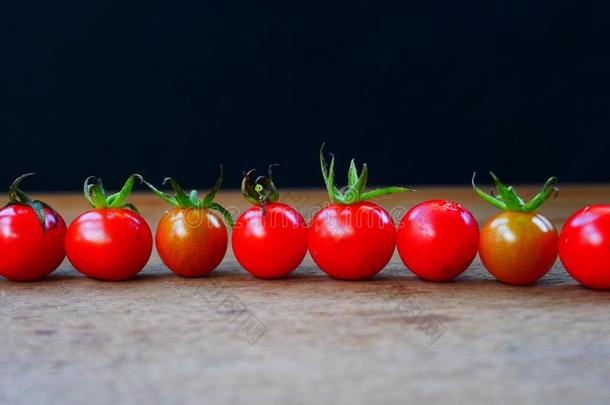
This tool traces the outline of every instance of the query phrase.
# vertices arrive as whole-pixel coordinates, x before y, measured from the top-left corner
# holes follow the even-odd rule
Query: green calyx
[[[539,192],[528,202],[519,197],[512,186],[507,186],[499,180],[493,172],[489,172],[495,183],[496,191],[489,194],[482,191],[475,183],[475,179],[476,173],[473,174],[472,181],[472,185],[474,190],[481,198],[497,208],[505,211],[520,212],[526,213],[536,211],[552,195],[556,195],[560,189],[552,185],[558,181],[556,177],[549,178],[544,184]]]
[[[101,179],[91,176],[85,179],[83,190],[85,198],[90,205],[92,207],[96,209],[120,209],[124,208],[129,209],[139,214],[138,210],[134,204],[125,201],[130,194],[132,190],[136,180],[143,182],[142,176],[138,174],[132,174],[127,180],[120,191],[114,194],[107,196]]]
[[[328,166],[324,157],[324,148],[325,144],[323,143],[320,150],[320,162],[322,174],[328,191],[329,197],[332,202],[345,205],[350,205],[373,198],[385,195],[402,192],[414,192],[415,190],[403,187],[390,187],[365,191],[368,178],[368,169],[366,163],[362,165],[362,169],[359,174],[354,159],[351,160],[348,173],[348,185],[342,189],[335,187],[335,176],[334,172],[335,158],[333,154],[330,154],[331,158],[330,166]]]
[[[221,213],[229,225],[233,228],[234,224],[232,216],[224,207],[213,201],[222,186],[224,178],[223,171],[223,167],[221,164],[219,172],[219,176],[213,188],[207,193],[205,197],[200,198],[197,190],[193,190],[187,195],[183,189],[174,178],[164,178],[163,185],[169,184],[174,192],[174,197],[159,190],[147,181],[142,178],[142,182],[148,186],[152,191],[164,201],[173,206],[183,209],[191,208],[198,209],[208,209],[217,211]]]
[[[44,233],[51,228],[47,226],[45,213],[44,212],[44,208],[49,209],[54,217],[56,225],[59,221],[59,215],[52,207],[42,201],[30,199],[28,195],[23,192],[19,187],[23,180],[28,177],[34,175],[34,173],[27,173],[15,179],[9,188],[8,194],[9,200],[5,207],[16,205],[30,206],[35,213]]]
[[[254,169],[243,173],[244,177],[241,186],[241,192],[243,197],[252,204],[260,206],[264,216],[265,212],[265,205],[279,201],[279,189],[274,185],[272,171],[273,167],[280,166],[276,164],[273,164],[268,166],[268,177],[263,176],[259,176],[255,179],[252,177],[256,170]]]

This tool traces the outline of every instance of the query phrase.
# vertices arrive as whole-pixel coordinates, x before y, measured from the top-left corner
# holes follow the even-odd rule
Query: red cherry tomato
[[[93,184],[88,184],[92,177],[86,179],[84,187],[86,199],[94,209],[86,212],[77,217],[70,225],[66,235],[65,246],[68,259],[78,271],[92,278],[109,281],[122,281],[133,277],[146,265],[152,250],[152,235],[149,227],[145,220],[135,211],[135,206],[125,201],[132,189],[136,179],[142,180],[140,175],[131,175],[119,193],[106,197],[104,190],[99,179]]]
[[[9,191],[9,204],[0,210],[0,275],[14,281],[33,281],[45,277],[56,269],[65,258],[64,241],[66,226],[62,217],[45,204],[38,201],[32,201],[18,188],[19,184],[29,174],[20,177],[14,182]],[[40,214],[39,218],[36,211]]]
[[[77,270],[89,277],[102,280],[113,281],[120,281],[129,279],[136,275],[147,263],[152,250],[152,235],[149,227],[143,218],[134,212],[127,209],[98,209],[85,212],[75,219],[69,226],[66,237],[66,250],[68,259]]]
[[[331,164],[327,165],[323,151],[324,143],[320,151],[320,163],[323,177],[331,203],[315,215],[310,225],[308,236],[308,245],[311,256],[322,271],[334,278],[348,280],[362,280],[370,278],[382,270],[392,257],[396,244],[396,231],[394,223],[388,212],[377,204],[367,201],[372,198],[399,192],[413,191],[402,187],[391,187],[366,191],[368,169],[365,163],[362,168],[358,173],[354,159],[350,162],[347,187],[341,189],[334,184],[335,175],[334,171],[335,161],[334,155],[331,155]]]
[[[559,255],[562,263],[571,276],[584,286],[596,289],[610,289],[610,205],[596,205],[583,208],[572,215],[563,226],[559,239]]]
[[[433,200],[420,203],[409,210],[399,224],[397,234],[397,248],[403,263],[420,278],[430,281],[448,281],[464,272],[472,262],[477,253],[479,240],[479,230],[475,217],[465,208],[456,202],[441,200]]]
[[[480,236],[479,253],[482,261],[487,270],[500,281],[514,285],[526,285],[533,284],[542,277],[550,270],[557,258],[558,235],[550,220],[535,211],[555,192],[556,188],[550,186],[558,180],[552,177],[545,183],[540,192],[527,203],[517,195],[513,188],[505,185],[491,172],[496,185],[498,197],[486,194],[473,183],[474,190],[481,197],[492,205],[505,211],[492,217],[486,222],[481,230]]]
[[[325,273],[334,278],[348,280],[361,280],[370,278],[382,270],[389,261],[395,249],[396,233],[394,222],[388,212],[380,206],[371,202],[361,202],[351,205],[331,204],[316,214],[310,225],[308,236],[308,244],[310,253],[314,261]]]
[[[268,177],[258,176],[254,181],[253,177],[254,169],[244,174],[241,190],[243,197],[255,206],[244,212],[236,221],[232,236],[232,245],[235,256],[238,261],[245,269],[256,277],[268,279],[284,277],[299,266],[307,252],[307,226],[304,220],[297,210],[287,204],[279,203],[279,192],[272,179],[272,169],[274,165],[268,167]]]
[[[270,203],[265,206],[265,215],[259,206],[252,207],[243,213],[236,221],[232,236],[232,245],[235,256],[239,263],[249,272],[257,277],[267,279],[284,277],[298,267],[306,255],[307,249],[307,225],[299,212],[289,205],[281,203]]]

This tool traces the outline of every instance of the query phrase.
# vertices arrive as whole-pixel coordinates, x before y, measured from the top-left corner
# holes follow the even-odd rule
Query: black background
[[[323,139],[338,158],[338,174],[342,180],[351,156],[369,164],[371,184],[468,184],[473,171],[494,170],[510,182],[540,182],[553,173],[564,182],[610,182],[608,104],[596,89],[608,66],[607,46],[598,31],[605,24],[588,2],[562,1],[362,1],[314,3],[245,1],[136,2],[107,1],[51,2],[43,1],[3,2],[0,11],[0,127],[2,153],[0,179],[6,185],[16,175],[29,171],[39,172],[26,189],[78,190],[86,175],[102,176],[107,186],[115,189],[132,171],[141,173],[156,183],[164,176],[175,176],[187,187],[208,187],[215,179],[218,163],[225,163],[226,187],[238,187],[242,170],[279,162],[278,186],[322,186],[317,153]]]

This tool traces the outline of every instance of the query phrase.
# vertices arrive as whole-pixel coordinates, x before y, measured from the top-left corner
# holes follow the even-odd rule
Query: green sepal
[[[33,209],[35,213],[37,218],[43,229],[43,232],[46,232],[47,227],[46,226],[46,217],[44,211],[43,206],[40,201],[31,201],[28,205]]]
[[[494,173],[490,171],[490,174],[495,183],[498,193],[499,197],[505,204],[509,210],[516,211],[524,204],[523,200],[517,195],[512,186],[506,186]]]
[[[546,181],[543,186],[539,193],[534,196],[523,208],[527,212],[535,211],[546,202],[552,194],[555,198],[559,192],[559,188],[552,185],[557,183],[558,179],[553,176]]]
[[[86,200],[91,207],[95,207],[95,203],[92,198],[91,195],[89,182],[92,180],[97,181],[97,178],[94,176],[90,176],[85,179],[85,180],[83,184],[83,194]]]
[[[139,212],[133,203],[126,202],[126,200],[132,191],[136,180],[143,182],[142,176],[138,174],[132,174],[126,181],[120,191],[114,194],[107,196],[101,179],[93,176],[86,177],[83,187],[83,191],[85,198],[91,207],[98,209],[119,209],[124,208],[129,209],[139,214]]]
[[[355,162],[355,159],[351,159],[348,171],[348,186],[351,187],[357,182],[358,182],[359,177]]]
[[[136,206],[132,203],[129,202],[125,202],[122,208],[126,208],[134,212],[139,215],[140,215],[140,213]]]
[[[159,190],[153,185],[144,179],[141,181],[155,194],[164,201],[169,204],[174,206],[179,207],[179,205],[176,199],[165,193]]]
[[[13,203],[19,203],[23,204],[31,199],[23,192],[19,189],[20,183],[26,178],[35,175],[35,173],[28,173],[23,175],[22,175],[15,179],[12,183],[9,189],[8,193],[9,201]]]
[[[36,174],[34,173],[28,173],[23,175],[22,175],[15,179],[9,188],[8,194],[9,200],[5,206],[6,207],[13,205],[20,205],[29,206],[34,212],[41,226],[44,234],[48,229],[46,221],[46,216],[44,212],[44,207],[50,210],[55,220],[56,226],[59,222],[59,213],[49,205],[39,200],[31,200],[28,195],[22,191],[19,187],[22,181],[26,178]]]
[[[92,198],[95,204],[95,207],[99,207],[108,208],[109,204],[106,200],[103,190],[104,189],[96,184],[93,185],[91,185],[90,190],[92,194]]]
[[[355,167],[354,159],[352,159],[353,166],[350,162],[350,171],[352,171],[352,166],[354,170],[353,174],[348,175],[350,182],[346,191],[344,194],[345,200],[344,204],[352,204],[358,201],[362,196],[368,180],[368,169],[366,164],[367,163],[363,164],[361,172],[359,176],[357,170]]]
[[[495,184],[497,195],[498,196],[486,193],[475,184],[476,171],[472,178],[472,185],[475,192],[484,200],[493,206],[503,211],[522,212],[526,213],[535,211],[552,195],[558,193],[558,188],[551,186],[557,182],[557,177],[552,177],[547,180],[540,191],[527,203],[517,194],[512,186],[506,186],[492,171],[490,174]]]
[[[265,214],[265,208],[267,204],[273,203],[278,201],[280,196],[278,188],[275,185],[273,181],[273,168],[278,166],[276,163],[268,166],[268,176],[258,176],[255,180],[252,175],[257,171],[253,169],[243,173],[243,178],[241,186],[241,194],[251,204],[260,206],[264,216]]]
[[[143,179],[141,175],[137,174],[133,174],[128,178],[123,187],[118,193],[112,195],[108,198],[109,202],[111,208],[121,208],[125,205],[125,201],[132,191],[133,187],[137,178],[141,183]],[[104,191],[100,180],[100,187],[103,193]]]
[[[221,205],[215,202],[210,202],[209,204],[208,202],[208,207],[217,211],[221,213],[225,219],[228,224],[232,227],[234,227],[234,221],[229,211],[227,210]]]
[[[105,196],[106,195],[106,191],[103,185],[103,182],[101,178],[97,178],[97,185],[99,188],[102,194],[103,195]],[[114,194],[108,197],[109,201],[111,201],[115,199],[118,193],[116,194]]]
[[[486,193],[478,187],[475,183],[476,171],[471,179],[472,186],[477,195],[478,195],[484,200],[493,206],[499,209],[504,211],[508,210],[506,204],[499,199],[494,197],[491,195]]]
[[[362,193],[361,200],[366,200],[386,195],[403,192],[416,192],[416,190],[408,188],[397,186],[393,186],[395,187],[390,187],[372,190],[367,192]]]
[[[214,186],[204,198],[200,198],[197,191],[193,190],[187,195],[184,190],[176,180],[172,178],[164,178],[163,185],[169,184],[175,194],[172,196],[162,191],[158,190],[155,186],[143,179],[142,182],[149,187],[151,191],[167,203],[178,208],[185,209],[189,208],[200,209],[209,209],[217,211],[222,214],[228,224],[233,228],[234,224],[232,216],[223,206],[213,201],[222,186],[224,178],[223,173],[223,166],[220,165],[219,177],[216,181]]]
[[[177,202],[179,207],[184,208],[191,208],[195,206],[191,201],[182,188],[176,180],[168,177],[163,180],[163,185],[169,184],[172,189],[174,193],[174,197]]]
[[[257,192],[256,193],[255,183],[252,177],[256,170],[252,169],[247,172],[245,171],[242,173],[243,177],[240,188],[242,196],[250,203],[254,205],[260,205],[259,196]]]
[[[350,162],[348,173],[348,186],[343,190],[335,186],[334,182],[335,176],[334,172],[335,158],[333,154],[330,154],[331,158],[330,166],[328,165],[324,156],[324,148],[325,144],[323,143],[320,149],[320,163],[322,174],[328,193],[330,200],[335,203],[346,205],[350,205],[373,198],[385,195],[402,192],[414,192],[415,190],[403,187],[390,187],[372,190],[367,192],[366,188],[368,180],[368,168],[366,162],[363,166],[359,175],[354,158]]]
[[[224,172],[223,165],[219,165],[219,176],[215,183],[213,187],[204,198],[204,203],[207,204],[212,203],[217,194],[220,190],[224,181]]]
[[[328,167],[324,156],[324,149],[325,143],[322,143],[320,150],[320,161],[321,169],[324,181],[328,192],[329,198],[333,201],[337,200],[337,195],[341,194],[339,190],[335,187],[334,182],[334,173],[335,159],[334,154],[330,153],[331,159],[330,167]]]

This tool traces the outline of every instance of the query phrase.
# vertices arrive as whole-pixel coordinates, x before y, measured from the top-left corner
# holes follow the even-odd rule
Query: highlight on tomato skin
[[[591,205],[583,208],[571,215],[562,228],[559,238],[559,257],[567,272],[577,281],[584,286],[595,289],[604,290],[610,290],[610,205]]]
[[[0,269],[0,275],[12,281],[26,282],[42,279],[56,270],[65,258],[64,240],[66,232],[66,225],[61,215],[50,206],[42,201],[30,199],[28,195],[20,189],[21,182],[34,173],[28,173],[17,178],[10,187],[8,192],[9,200],[5,206],[0,209]]]
[[[80,215],[70,224],[66,235],[65,246],[68,259],[78,271],[91,278],[107,281],[124,281],[133,277],[144,268],[148,261],[152,252],[152,233],[147,223],[139,214],[136,207],[132,204],[125,201],[130,194],[136,180],[142,181],[142,177],[138,174],[129,176],[122,189],[118,193],[107,196],[100,179],[90,177],[85,180],[84,187],[85,198],[92,208]]]
[[[218,178],[213,187],[204,197],[200,198],[197,191],[193,190],[187,195],[175,179],[167,177],[162,184],[169,184],[175,194],[172,196],[159,190],[147,181],[142,180],[151,190],[154,194],[175,208],[164,214],[158,224],[155,239],[158,254],[165,265],[174,273],[183,277],[200,277],[208,275],[219,266],[225,256],[228,245],[228,235],[226,227],[221,217],[232,227],[233,219],[228,211],[214,200],[221,188],[224,180],[223,166],[221,164]]]
[[[558,245],[558,234],[552,223],[545,217],[537,212],[538,208],[550,197],[556,194],[558,189],[552,185],[558,180],[552,176],[543,186],[539,193],[528,202],[519,197],[511,186],[507,186],[499,180],[496,175],[490,172],[496,187],[496,195],[487,194],[475,185],[473,176],[472,182],[474,190],[480,197],[494,206],[504,211],[491,217],[483,226],[480,232],[479,253],[482,262],[486,269],[498,280],[511,285],[527,285],[534,284],[550,270],[557,259]]]
[[[299,212],[292,206],[279,202],[280,194],[273,181],[273,168],[276,164],[268,167],[268,175],[253,179],[254,169],[244,173],[241,190],[243,196],[253,206],[240,215],[235,224],[232,235],[232,246],[235,257],[242,267],[255,277],[265,279],[275,279],[285,277],[297,268],[303,260],[307,252],[307,224]]]
[[[441,282],[450,281],[464,272],[470,265],[476,256],[479,243],[479,229],[478,224],[472,213],[460,204],[456,202],[444,200],[429,200],[418,204],[410,209],[401,220],[397,232],[397,248],[401,259],[407,268],[423,280]]]
[[[396,231],[394,222],[388,212],[381,206],[368,200],[377,197],[401,192],[414,191],[403,187],[390,187],[366,191],[368,176],[368,169],[366,163],[359,174],[353,158],[350,163],[348,174],[348,186],[340,190],[335,184],[335,175],[334,170],[335,160],[332,154],[330,165],[326,163],[323,144],[320,150],[320,163],[323,179],[328,191],[330,203],[315,215],[310,225],[307,240],[309,251],[314,261],[322,271],[331,277],[343,280],[363,280],[371,278],[382,270],[390,260],[396,246]]]

